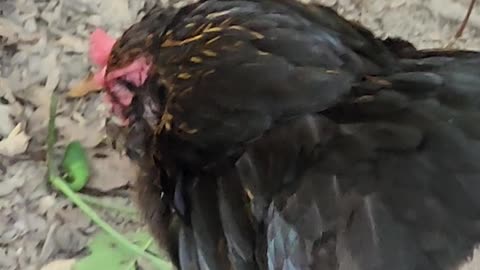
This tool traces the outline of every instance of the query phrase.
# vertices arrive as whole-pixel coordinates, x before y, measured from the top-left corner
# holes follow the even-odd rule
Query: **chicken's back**
[[[279,125],[249,147],[231,172],[216,179],[216,183],[199,181],[193,190],[192,201],[192,238],[179,238],[184,248],[196,241],[196,247],[191,250],[198,261],[200,269],[212,269],[213,262],[206,268],[200,265],[209,257],[203,245],[216,238],[227,246],[218,246],[211,242],[212,259],[223,250],[236,269],[357,269],[361,270],[456,269],[469,259],[480,238],[480,201],[477,195],[480,191],[480,166],[478,162],[480,151],[480,130],[476,124],[480,118],[480,72],[475,68],[480,62],[479,54],[461,59],[453,57],[435,57],[409,61],[405,73],[399,73],[383,78],[382,87],[372,96],[363,95],[318,114],[307,114]]]
[[[480,191],[480,130],[477,124],[480,119],[480,72],[476,68],[480,63],[480,55],[459,58],[451,57],[436,57],[404,61],[406,71],[381,78],[381,85],[372,86],[371,82],[356,86],[360,95],[317,114],[307,114],[279,124],[247,148],[230,172],[220,176],[204,175],[198,177],[185,196],[192,209],[188,214],[191,221],[188,225],[177,219],[170,227],[169,247],[182,269],[225,269],[230,263],[234,269],[403,269],[455,269],[469,259],[480,238],[480,202],[477,196]],[[150,212],[159,210],[160,191],[149,178],[142,186],[149,190],[141,193]],[[161,215],[149,220],[153,228],[158,228],[162,221]]]

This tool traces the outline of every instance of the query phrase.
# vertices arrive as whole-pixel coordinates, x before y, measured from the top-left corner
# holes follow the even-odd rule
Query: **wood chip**
[[[89,74],[89,75],[80,82],[70,89],[67,95],[74,98],[83,97],[91,93],[98,92],[102,90],[102,86],[95,82],[94,77],[92,73]]]
[[[22,125],[19,123],[11,132],[7,137],[0,142],[0,154],[11,157],[26,152],[31,137],[26,134],[22,128]]]

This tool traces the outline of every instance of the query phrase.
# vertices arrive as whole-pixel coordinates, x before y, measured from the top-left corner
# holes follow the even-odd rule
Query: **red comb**
[[[116,40],[108,35],[104,30],[98,28],[90,35],[90,42],[89,55],[92,62],[98,66],[102,67],[106,66],[110,53],[114,44]]]

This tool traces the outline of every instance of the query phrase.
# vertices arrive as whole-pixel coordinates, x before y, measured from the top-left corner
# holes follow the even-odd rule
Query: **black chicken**
[[[140,205],[158,242],[169,250],[172,259],[180,269],[240,269],[445,270],[455,269],[468,259],[480,238],[480,60],[480,53],[465,51],[419,51],[407,42],[395,39],[379,40],[366,29],[343,19],[330,9],[322,6],[304,5],[292,0],[206,0],[179,8],[154,8],[138,23],[132,26],[114,45],[105,70],[104,83],[115,115],[122,117],[129,129],[127,152],[143,168],[138,184]]]

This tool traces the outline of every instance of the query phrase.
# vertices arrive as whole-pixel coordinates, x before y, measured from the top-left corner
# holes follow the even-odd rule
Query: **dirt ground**
[[[97,228],[64,198],[48,187],[45,178],[45,141],[49,96],[55,89],[60,95],[59,115],[57,121],[60,134],[58,145],[60,149],[71,140],[79,140],[88,148],[92,163],[93,176],[86,193],[99,198],[105,203],[131,207],[129,187],[134,179],[133,166],[129,161],[110,148],[105,139],[107,110],[101,103],[101,95],[94,94],[82,99],[67,99],[64,93],[87,74],[90,68],[87,54],[89,34],[97,27],[102,27],[116,37],[156,1],[146,0],[0,0],[0,269],[35,270],[55,260],[75,258],[83,255],[86,244]],[[333,7],[349,19],[356,20],[369,27],[379,36],[400,36],[423,48],[444,46],[451,40],[465,13],[470,0],[323,0],[317,1]],[[480,4],[474,11],[463,36],[454,46],[462,48],[480,49]],[[110,211],[100,209],[101,216],[123,231],[142,225],[134,219],[116,215]],[[462,269],[480,269],[472,264]]]

